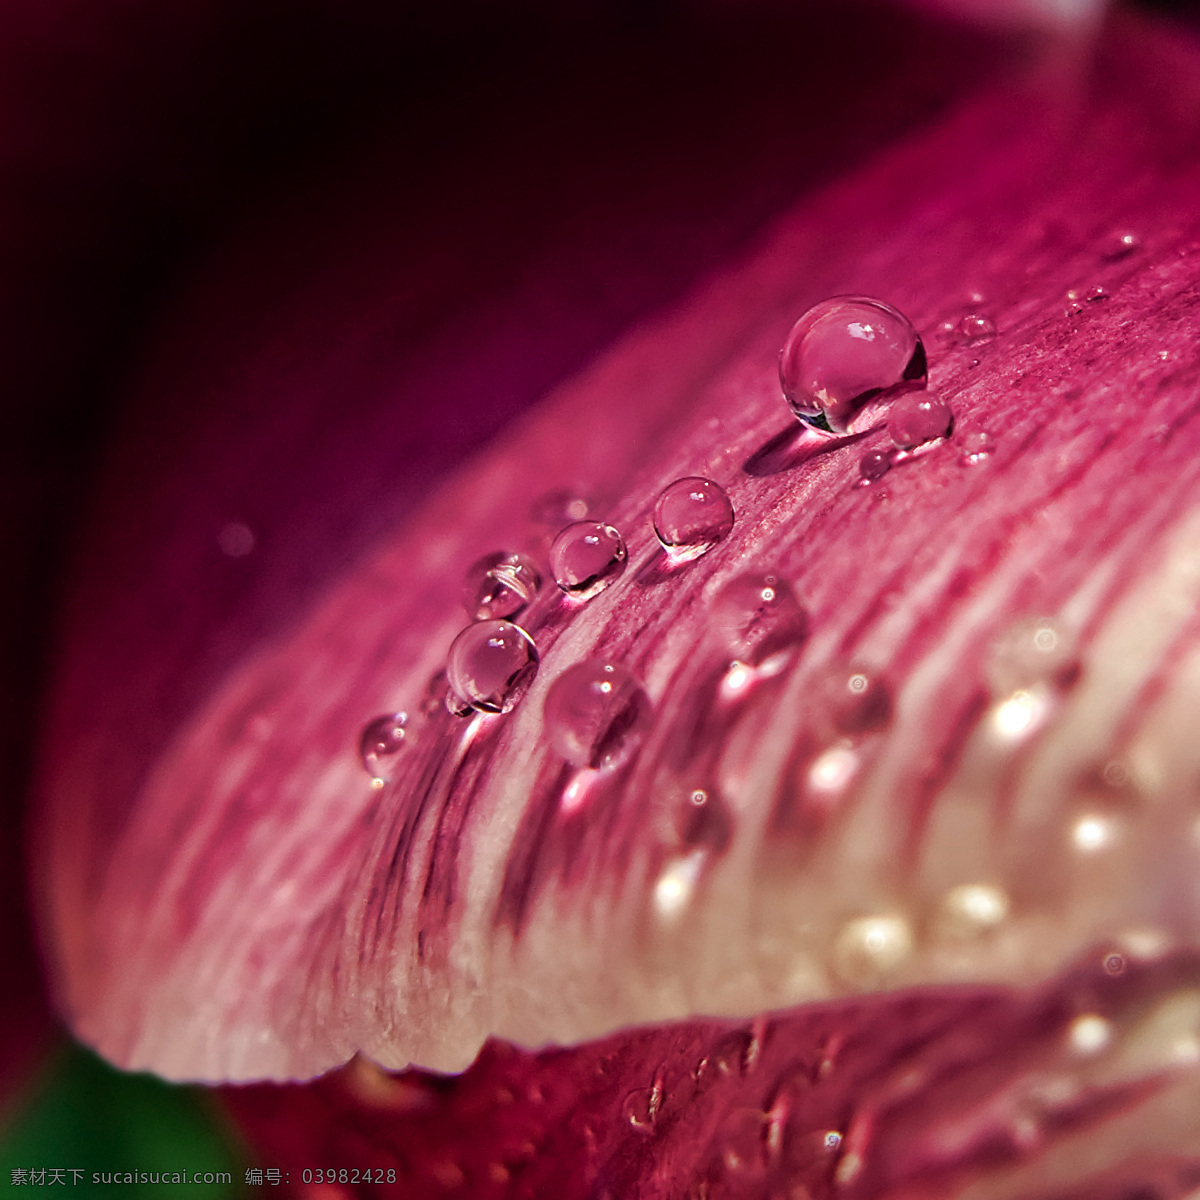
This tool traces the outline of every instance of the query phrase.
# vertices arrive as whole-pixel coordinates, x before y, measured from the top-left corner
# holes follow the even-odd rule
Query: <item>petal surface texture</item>
[[[463,1070],[490,1035],[537,1047],[695,1015],[730,1018],[882,990],[973,983],[1039,985],[1101,950],[1150,958],[1200,943],[1200,738],[1200,453],[1200,54],[1137,29],[1096,50],[1068,49],[1053,73],[979,98],[789,213],[743,261],[632,334],[488,446],[320,595],[230,670],[182,715],[152,767],[133,780],[107,770],[112,741],[139,737],[99,700],[96,680],[120,665],[119,643],[170,623],[208,559],[176,554],[153,587],[118,600],[105,645],[70,644],[48,728],[69,731],[45,771],[46,906],[63,1006],[78,1034],[120,1065],[196,1080],[306,1079],[364,1053],[385,1066]],[[878,296],[910,317],[929,351],[929,386],[955,413],[955,430],[859,487],[862,454],[893,448],[884,428],[841,442],[801,430],[779,396],[777,353],[794,320],[817,300],[840,294]],[[452,715],[432,684],[463,624],[463,572],[492,551],[544,556],[555,531],[546,496],[587,498],[587,517],[616,526],[629,549],[626,570],[586,602],[546,587],[517,620],[538,645],[538,672],[511,713]],[[587,658],[618,663],[643,684],[653,715],[637,749],[609,772],[567,767],[544,734],[543,701],[558,675]],[[803,633],[764,662],[741,663],[716,612],[724,589],[753,571],[787,583],[804,610]],[[653,505],[666,485],[692,475],[718,482],[737,514],[731,533],[694,562],[670,562],[653,535]],[[403,749],[377,788],[358,761],[359,733],[374,716],[407,711]],[[211,385],[254,397],[278,362],[249,353]],[[985,313],[997,335],[980,345],[954,333],[969,314]],[[164,515],[180,511],[186,478],[145,501]],[[314,346],[332,387],[345,346]]]

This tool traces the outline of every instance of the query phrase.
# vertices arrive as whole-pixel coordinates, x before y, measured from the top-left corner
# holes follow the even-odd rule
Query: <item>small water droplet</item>
[[[661,1081],[656,1080],[652,1086],[639,1088],[627,1094],[622,1105],[622,1117],[636,1132],[647,1136],[653,1134],[664,1098],[664,1094]]]
[[[656,502],[654,513],[654,529],[660,542],[676,561],[689,561],[704,554],[728,535],[734,524],[734,510],[726,492],[717,483],[699,476],[677,479],[661,492]]]
[[[1111,234],[1103,243],[1101,249],[1101,258],[1107,262],[1114,262],[1125,258],[1137,251],[1141,245],[1141,240],[1135,232],[1125,230]]]
[[[985,460],[993,454],[995,449],[995,439],[987,430],[977,427],[958,430],[956,434],[960,462],[965,466],[975,465]]]
[[[865,483],[872,483],[883,477],[890,470],[892,465],[890,455],[884,451],[872,451],[863,455],[859,463],[859,469],[861,480]]]
[[[359,749],[362,765],[377,787],[391,781],[390,769],[404,746],[407,733],[406,727],[408,720],[407,714],[401,711],[376,717],[365,726],[360,736]]]
[[[771,573],[749,573],[737,577],[724,586],[713,601],[713,621],[730,651],[741,661],[755,667],[773,656],[801,644],[808,635],[808,618],[790,585],[780,577]]]
[[[985,313],[973,311],[964,315],[953,327],[951,333],[952,340],[961,346],[975,346],[994,340],[997,336],[997,328],[993,320]]]
[[[1070,840],[1076,851],[1083,855],[1093,855],[1112,849],[1118,842],[1121,832],[1121,824],[1115,814],[1098,811],[1091,811],[1079,816],[1070,827]]]
[[[612,526],[600,522],[580,521],[567,526],[555,538],[550,550],[550,564],[557,585],[566,595],[585,600],[594,597],[620,577],[627,564],[627,550],[621,534]]]
[[[1123,955],[1119,953],[1113,952],[1105,956],[1103,963],[1103,967],[1106,974],[1112,976],[1118,976],[1124,974],[1126,967],[1126,961]]]
[[[1108,291],[1101,285],[1094,285],[1086,289],[1072,289],[1067,292],[1067,306],[1066,311],[1068,316],[1077,316],[1083,313],[1086,304],[1091,304],[1106,301],[1110,298]]]
[[[822,699],[833,732],[851,737],[884,730],[892,720],[893,700],[891,687],[878,672],[860,665],[853,665],[848,667],[833,667],[827,671],[822,688]]]
[[[1067,687],[1078,673],[1078,658],[1075,640],[1058,621],[1048,618],[1021,619],[1007,628],[993,643],[987,669],[988,683],[995,697],[1009,697],[1016,692],[1042,685],[1053,687]]]
[[[767,1161],[765,1137],[765,1116],[760,1110],[749,1108],[738,1108],[726,1115],[722,1120],[716,1135],[722,1161],[726,1170],[748,1181],[765,1172]]]
[[[1000,926],[1009,914],[1009,898],[1003,889],[989,884],[964,884],[950,889],[943,898],[938,916],[938,929],[942,934],[959,939],[976,938]]]
[[[703,847],[698,847],[667,861],[654,885],[653,900],[655,910],[659,918],[665,922],[671,922],[682,916],[691,903],[695,890],[709,859],[709,851]]]
[[[696,787],[686,794],[675,812],[675,834],[680,844],[689,849],[704,848],[715,854],[723,853],[728,847],[732,836],[732,820],[726,806],[712,789]]]
[[[517,615],[532,601],[541,585],[541,575],[535,563],[528,557],[519,553],[501,551],[479,558],[466,572],[462,602],[472,620],[506,619]]]
[[[547,694],[543,710],[546,730],[550,743],[558,754],[573,766],[609,770],[623,765],[638,748],[649,724],[651,712],[650,702],[640,683],[624,667],[598,660],[588,660],[571,666],[555,680]]]
[[[902,449],[910,449],[949,435],[953,426],[953,415],[950,405],[925,391],[899,397],[888,411],[887,424],[888,432],[896,446]]]
[[[913,939],[910,925],[902,915],[892,913],[854,919],[847,922],[838,933],[833,949],[833,968],[840,979],[849,986],[864,989],[878,988],[900,967],[907,961],[913,951]]]
[[[580,492],[568,489],[558,489],[541,495],[532,503],[530,510],[530,517],[533,522],[551,531],[557,531],[567,524],[585,519],[593,512],[593,501]]]
[[[1068,1030],[1067,1039],[1071,1050],[1081,1056],[1090,1056],[1100,1052],[1108,1046],[1113,1036],[1113,1028],[1111,1022],[1099,1014],[1085,1013],[1074,1018]]]
[[[244,522],[231,522],[222,528],[217,539],[220,550],[228,557],[238,558],[247,556],[253,551],[256,541],[253,531]]]
[[[488,713],[507,713],[516,705],[526,692],[538,669],[538,654],[532,638],[520,627],[503,620],[478,621],[464,629],[451,646],[447,661],[447,676],[450,688],[456,698],[476,711]]]
[[[793,326],[780,353],[780,379],[784,397],[795,415],[810,426],[828,433],[842,434],[858,432],[870,422],[872,400],[902,388],[924,387],[928,375],[924,346],[911,322],[900,312],[882,301],[860,296],[838,296],[814,305]]]

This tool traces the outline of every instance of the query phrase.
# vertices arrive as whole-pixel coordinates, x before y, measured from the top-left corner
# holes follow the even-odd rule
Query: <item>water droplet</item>
[[[690,904],[697,885],[708,861],[709,853],[707,849],[700,847],[668,860],[654,885],[653,894],[654,907],[660,919],[669,922],[681,916]]]
[[[552,531],[560,529],[568,523],[586,519],[593,510],[593,502],[579,492],[568,489],[559,489],[544,494],[536,499],[531,506],[530,515],[532,521]]]
[[[1070,839],[1076,850],[1082,854],[1091,855],[1110,849],[1115,845],[1120,835],[1120,825],[1114,814],[1099,812],[1088,812],[1076,819],[1070,828]]]
[[[897,310],[881,301],[861,296],[842,296],[823,301],[807,311],[791,329],[780,355],[780,378],[784,397],[796,416],[812,427],[828,433],[845,434],[859,431],[869,423],[871,402],[899,388],[924,387],[928,375],[924,346],[911,322]]]
[[[1066,687],[1072,682],[1078,671],[1078,660],[1075,640],[1060,623],[1051,618],[1021,619],[1006,629],[993,644],[987,670],[988,682],[994,696],[1007,697],[1023,689],[1031,689],[1040,684],[1052,687]]]
[[[738,1108],[726,1115],[722,1120],[716,1136],[723,1164],[727,1171],[748,1180],[756,1177],[765,1171],[767,1164],[765,1137],[765,1116],[760,1110],[749,1108]]]
[[[840,930],[833,948],[833,967],[840,979],[849,986],[866,989],[880,987],[893,972],[907,961],[913,950],[912,932],[908,921],[898,914],[886,914],[849,920]]]
[[[408,717],[404,711],[378,716],[365,726],[360,736],[359,749],[362,764],[376,786],[380,786],[391,781],[390,768],[403,748],[407,732],[406,728]]]
[[[964,346],[975,346],[993,340],[997,337],[997,329],[993,320],[984,313],[973,311],[964,315],[953,327],[951,334],[953,341]]]
[[[892,465],[890,455],[883,451],[872,451],[863,455],[859,463],[859,470],[862,482],[871,483],[881,478],[890,470]]]
[[[598,522],[580,521],[567,526],[556,536],[550,550],[550,564],[557,585],[565,593],[578,599],[591,599],[621,576],[627,564],[627,550],[621,534],[613,526]]]
[[[896,446],[902,449],[910,449],[949,435],[953,426],[953,413],[949,406],[942,400],[926,392],[919,392],[899,397],[888,411],[887,424],[888,432]]]
[[[1085,289],[1072,289],[1067,292],[1067,307],[1066,311],[1068,316],[1079,316],[1084,310],[1085,304],[1107,301],[1110,296],[1106,288],[1101,285],[1095,285]]]
[[[1083,1056],[1088,1056],[1098,1053],[1107,1047],[1112,1039],[1113,1029],[1110,1021],[1096,1013],[1086,1013],[1078,1016],[1071,1022],[1067,1035],[1069,1046],[1074,1053]]]
[[[245,557],[253,551],[256,541],[253,531],[244,522],[231,522],[222,528],[217,538],[219,548],[226,556],[234,558]]]
[[[835,667],[826,672],[821,694],[823,703],[832,732],[851,737],[883,730],[891,723],[893,702],[891,688],[879,673],[862,666]]]
[[[450,648],[447,661],[447,675],[450,688],[456,698],[476,711],[488,713],[507,713],[519,702],[536,674],[539,660],[534,642],[522,628],[503,620],[488,620],[470,625],[459,634]]]
[[[524,554],[501,551],[484,556],[471,565],[465,576],[463,603],[472,620],[506,619],[517,615],[532,601],[541,585],[541,575],[535,563]]]
[[[676,480],[661,492],[656,502],[654,513],[654,529],[660,542],[676,561],[689,561],[704,554],[729,534],[735,524],[733,507],[724,489],[713,481],[697,476]]]
[[[1107,262],[1114,262],[1126,258],[1140,248],[1141,240],[1136,233],[1127,230],[1114,233],[1106,239],[1101,248],[1101,258]]]
[[[987,430],[977,427],[957,430],[956,436],[959,452],[960,462],[966,466],[974,465],[987,459],[995,451],[995,440]]]
[[[697,787],[688,792],[678,806],[675,815],[675,833],[681,845],[690,849],[703,847],[715,854],[723,853],[727,848],[732,836],[732,820],[726,807],[717,794],[710,789]]]
[[[789,584],[777,575],[768,573],[749,573],[737,577],[724,586],[713,601],[713,619],[728,648],[739,660],[754,666],[803,642],[808,634],[808,618]]]
[[[1105,956],[1103,963],[1103,967],[1106,974],[1112,976],[1118,976],[1123,974],[1126,968],[1126,961],[1123,955],[1119,953],[1113,952]]]
[[[573,766],[608,770],[623,765],[638,748],[648,726],[651,712],[650,702],[640,683],[623,667],[598,660],[588,660],[569,667],[552,683],[544,704],[544,720],[549,741],[557,753]]]
[[[951,888],[943,898],[937,926],[943,934],[964,939],[977,937],[996,928],[1004,922],[1009,912],[1009,898],[1002,888],[986,884],[968,884]]]
[[[625,1121],[637,1132],[644,1135],[651,1135],[654,1131],[660,1109],[665,1098],[661,1081],[656,1080],[652,1086],[639,1088],[627,1094],[622,1105],[622,1114]]]

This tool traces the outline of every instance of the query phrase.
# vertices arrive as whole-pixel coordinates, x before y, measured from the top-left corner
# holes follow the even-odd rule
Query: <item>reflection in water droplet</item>
[[[690,561],[704,554],[728,535],[734,526],[734,511],[728,496],[722,487],[711,480],[696,476],[676,480],[661,492],[656,502],[654,513],[654,529],[660,542],[676,561]]]
[[[640,683],[624,667],[598,660],[588,660],[571,666],[555,680],[547,694],[543,710],[547,736],[554,750],[573,766],[609,770],[624,764],[637,749],[649,725],[651,712],[650,702]]]
[[[726,585],[715,598],[713,604],[713,621],[730,651],[741,661],[753,666],[804,641],[808,632],[807,616],[789,584],[774,574],[751,573],[739,576]]]
[[[565,593],[578,599],[591,599],[620,577],[626,568],[627,550],[621,534],[612,526],[600,522],[580,521],[567,526],[555,538],[550,550],[550,566],[557,585]]]
[[[463,602],[469,616],[474,620],[505,619],[515,616],[532,601],[541,585],[541,575],[535,563],[523,554],[502,551],[487,555],[473,563],[465,575]]]
[[[359,744],[360,759],[372,782],[377,787],[391,781],[390,771],[405,742],[408,717],[404,711],[379,716],[368,723],[361,733]]]
[[[952,339],[960,345],[967,346],[977,345],[996,339],[997,329],[993,320],[987,315],[976,310],[965,315],[952,327]]]
[[[872,401],[899,388],[924,387],[928,375],[924,347],[909,319],[884,302],[861,296],[841,296],[820,302],[803,315],[792,328],[780,353],[780,380],[785,399],[798,418],[823,432],[841,434],[857,432],[869,422]]]
[[[945,402],[927,392],[920,392],[899,397],[889,409],[887,420],[888,432],[896,446],[902,449],[910,449],[949,435],[953,425],[953,412]]]
[[[872,451],[863,455],[859,462],[859,471],[861,480],[867,483],[873,482],[881,478],[890,470],[892,465],[890,455],[883,451]]]
[[[867,989],[880,987],[888,976],[907,961],[913,950],[912,932],[907,920],[898,914],[885,914],[849,920],[839,932],[833,948],[833,968],[843,983],[853,987]]]
[[[654,1131],[660,1109],[664,1100],[662,1082],[657,1080],[652,1086],[639,1088],[627,1094],[622,1105],[622,1117],[638,1133],[650,1136]]]
[[[488,713],[507,713],[518,703],[532,682],[538,668],[538,654],[533,641],[523,629],[507,621],[489,620],[470,625],[459,634],[450,648],[447,661],[447,675],[450,688],[456,698],[476,711]]]

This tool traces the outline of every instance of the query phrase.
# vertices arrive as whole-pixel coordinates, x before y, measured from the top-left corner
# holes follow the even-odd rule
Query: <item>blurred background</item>
[[[114,1072],[71,1041],[55,1020],[30,921],[25,853],[28,803],[36,759],[71,732],[39,727],[39,702],[54,673],[57,622],[94,520],[94,500],[122,443],[146,428],[145,366],[161,343],[257,336],[257,316],[317,291],[333,329],[370,325],[359,349],[380,373],[455,381],[465,359],[473,364],[435,409],[418,399],[384,427],[369,404],[348,419],[357,457],[317,464],[311,445],[280,446],[281,464],[302,483],[317,474],[321,488],[300,487],[285,519],[255,500],[272,481],[225,480],[237,501],[212,536],[228,558],[256,553],[256,569],[228,584],[220,611],[241,613],[242,638],[200,637],[195,677],[180,684],[184,711],[254,637],[298,607],[335,565],[370,543],[422,488],[627,329],[730,260],[799,197],[944,112],[956,99],[1027,60],[1044,34],[1033,3],[887,4],[843,0],[729,3],[670,0],[428,5],[347,0],[181,0],[168,6],[141,0],[9,0],[0,11],[0,475],[0,777],[5,783],[0,815],[0,1187],[14,1168],[230,1170],[239,1194],[245,1166],[257,1164],[210,1093]],[[157,438],[183,437],[203,413],[154,414]],[[1195,23],[1200,5],[1154,5]],[[277,581],[296,577],[304,554],[303,580],[281,602]],[[1045,5],[1052,26],[1080,5]]]

